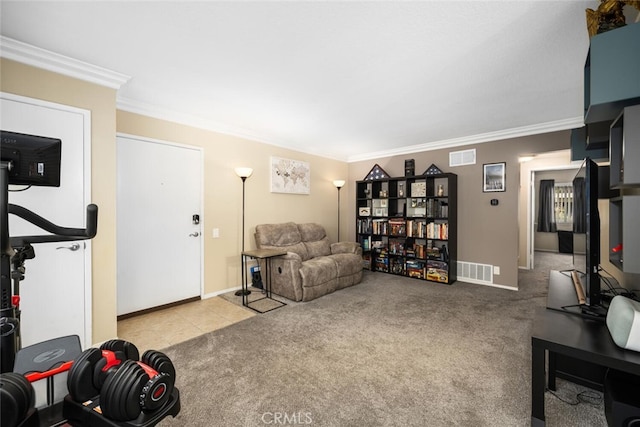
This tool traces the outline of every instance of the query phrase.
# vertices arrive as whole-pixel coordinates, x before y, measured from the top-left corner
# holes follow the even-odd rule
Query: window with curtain
[[[555,220],[556,224],[566,224],[571,225],[573,222],[574,208],[573,185],[572,183],[559,183],[554,185],[554,206]]]
[[[556,232],[557,230],[555,218],[555,180],[540,180],[539,199],[538,222],[537,229],[538,232]]]

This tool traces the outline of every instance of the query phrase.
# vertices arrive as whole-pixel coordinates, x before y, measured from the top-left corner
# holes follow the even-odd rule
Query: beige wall
[[[501,274],[493,277],[496,284],[517,288],[517,267],[525,265],[527,216],[526,201],[529,186],[527,172],[534,163],[526,163],[522,170],[517,156],[567,149],[569,145],[569,131],[511,139],[452,149],[445,149],[350,163],[342,162],[122,111],[116,111],[115,90],[2,59],[0,89],[6,92],[91,110],[92,140],[92,198],[100,208],[99,231],[93,246],[93,341],[99,342],[116,336],[116,253],[115,230],[116,154],[115,141],[117,132],[202,147],[204,154],[204,293],[215,294],[240,284],[241,210],[241,181],[233,171],[234,166],[254,167],[254,174],[246,182],[246,249],[255,247],[253,235],[256,224],[288,221],[321,223],[328,230],[330,241],[337,239],[337,191],[330,181],[341,178],[347,179],[347,184],[341,192],[341,240],[353,240],[355,236],[355,181],[362,180],[376,162],[392,176],[404,176],[404,159],[416,159],[416,173],[420,173],[433,163],[444,171],[456,173],[459,178],[459,260],[495,265],[501,267]],[[271,193],[269,187],[269,161],[271,155],[309,162],[311,166],[311,195],[292,195]],[[507,163],[507,191],[500,193],[482,193],[482,164],[503,161]],[[478,160],[475,165],[449,168],[448,152],[476,147]],[[604,231],[608,222],[608,209],[601,212]],[[213,228],[220,228],[220,239],[211,238]],[[490,206],[493,197],[499,200],[499,206]]]
[[[297,152],[277,147],[116,110],[116,91],[111,89],[4,59],[1,63],[0,91],[86,109],[91,112],[92,162],[92,201],[99,206],[99,232],[93,242],[93,320],[93,341],[97,343],[117,336],[116,303],[116,132],[120,132],[196,146],[204,147],[204,210],[203,214],[204,248],[204,294],[213,294],[240,285],[240,268],[242,189],[241,182],[232,169],[238,166],[254,167],[254,174],[246,181],[246,249],[255,248],[253,234],[256,224],[288,221],[321,223],[327,229],[330,240],[335,241],[337,237],[337,191],[331,182],[335,179],[346,179],[348,175],[347,163]],[[271,194],[269,186],[269,163],[271,155],[309,162],[311,169],[311,195]],[[349,221],[346,206],[347,192],[343,190],[341,225],[345,231]],[[213,227],[220,229],[220,239],[212,239]]]
[[[416,173],[422,173],[433,163],[445,172],[451,172],[458,175],[458,260],[500,266],[500,275],[494,276],[494,284],[517,288],[517,282],[520,229],[519,205],[520,183],[520,164],[517,157],[526,154],[533,154],[569,148],[569,131],[564,131],[539,135],[505,140],[452,149],[444,149],[351,163],[349,169],[350,210],[353,216],[349,226],[349,237],[355,236],[355,202],[352,197],[355,181],[362,180],[376,162],[391,176],[404,176],[404,159],[415,159]],[[506,192],[483,193],[482,188],[483,163],[506,162]],[[475,165],[456,167],[449,167],[449,152],[475,148],[477,157]],[[498,206],[490,206],[490,200],[496,198],[499,202]]]
[[[98,235],[93,239],[92,306],[92,337],[94,342],[100,342],[116,336],[116,295],[115,291],[116,269],[115,238],[115,121],[116,91],[114,90],[22,64],[2,58],[0,64],[0,91],[89,110],[91,115],[92,163],[92,202],[99,206]]]
[[[234,167],[245,166],[254,168],[253,175],[246,180],[245,249],[255,248],[254,233],[256,224],[287,222],[317,222],[325,227],[331,241],[337,241],[337,191],[331,182],[335,179],[347,179],[348,169],[347,163],[289,150],[274,146],[143,116],[123,111],[117,111],[117,128],[119,132],[204,148],[204,209],[203,216],[204,254],[204,295],[220,292],[240,285],[240,265],[242,213],[242,181],[234,172]],[[270,156],[275,156],[309,162],[311,171],[311,190],[309,195],[270,193]],[[349,212],[345,202],[349,195],[342,191],[341,233],[344,237]],[[220,238],[212,238],[212,228],[220,228]]]

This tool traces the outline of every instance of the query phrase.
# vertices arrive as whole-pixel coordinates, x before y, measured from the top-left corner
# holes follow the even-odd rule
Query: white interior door
[[[118,316],[194,297],[201,296],[201,225],[194,220],[194,215],[201,216],[202,153],[199,148],[187,147],[165,142],[129,136],[118,136],[117,141],[117,259],[118,266],[117,281],[117,308]]]
[[[9,202],[26,208],[58,225],[82,229],[85,225],[86,206],[90,203],[90,111],[3,93],[0,96],[0,124],[3,130],[62,139],[61,187],[32,187],[25,191],[9,192]],[[79,249],[73,251],[68,249],[74,242],[33,244],[36,257],[25,262],[26,272],[24,281],[20,283],[21,309],[21,338],[23,347],[53,338],[68,335],[78,335],[84,347],[91,346],[91,241],[80,242]],[[48,234],[40,229],[13,215],[9,215],[9,236]]]

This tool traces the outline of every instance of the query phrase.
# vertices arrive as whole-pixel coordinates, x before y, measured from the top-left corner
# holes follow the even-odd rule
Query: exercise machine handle
[[[98,211],[97,205],[93,204],[88,205],[86,209],[86,228],[72,228],[59,226],[23,207],[18,205],[8,204],[8,213],[15,215],[23,219],[52,234],[50,235],[38,235],[10,237],[10,242],[12,247],[22,247],[26,244],[69,241],[91,239],[97,234]]]

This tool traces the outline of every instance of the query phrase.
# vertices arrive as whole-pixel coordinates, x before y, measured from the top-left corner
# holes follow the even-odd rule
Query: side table
[[[246,264],[246,259],[249,258],[261,260],[265,260],[265,274],[266,278],[264,279],[265,291],[265,296],[263,297],[249,302],[245,291],[242,294],[242,305],[251,309],[259,313],[265,313],[281,307],[288,304],[272,298],[271,285],[271,259],[278,256],[286,255],[288,253],[284,250],[266,249],[258,249],[242,252],[242,288],[246,291],[248,287],[247,281]],[[250,305],[265,299],[269,299],[280,304],[275,307],[262,311]]]

